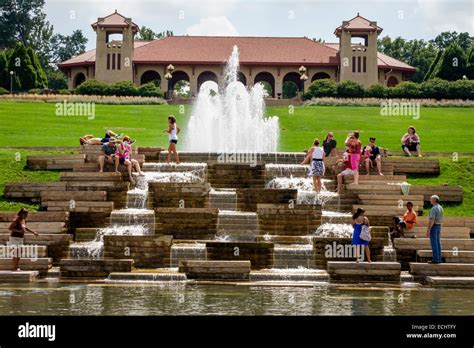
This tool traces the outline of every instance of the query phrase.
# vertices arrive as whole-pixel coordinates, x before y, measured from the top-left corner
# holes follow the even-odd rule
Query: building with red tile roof
[[[134,37],[140,28],[130,19],[116,12],[99,20],[91,26],[97,33],[96,49],[79,55],[59,64],[59,68],[67,73],[70,90],[87,79],[94,79],[111,83],[124,80],[132,81],[138,85],[157,80],[162,81],[161,86],[163,90],[172,90],[179,80],[189,81],[190,93],[195,96],[201,84],[208,80],[213,80],[221,86],[224,82],[224,66],[231,53],[234,46],[238,46],[240,65],[239,79],[248,86],[261,82],[269,83],[272,91],[271,97],[282,97],[283,83],[294,83],[300,91],[304,91],[311,81],[323,78],[330,78],[337,81],[352,80],[367,86],[376,83],[393,86],[406,79],[408,75],[415,72],[415,68],[405,63],[383,54],[377,51],[377,37],[382,30],[377,24],[358,15],[349,21],[345,21],[335,30],[335,34],[339,39],[339,43],[320,43],[304,37],[265,37],[193,36],[171,36],[151,41],[135,41]],[[119,34],[123,38],[112,40],[112,34]],[[174,69],[169,75],[168,65],[173,65]],[[168,76],[168,83],[164,81]]]

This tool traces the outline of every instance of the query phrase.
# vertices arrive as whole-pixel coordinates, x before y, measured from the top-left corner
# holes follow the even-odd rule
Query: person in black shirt
[[[379,175],[383,175],[382,172],[380,149],[379,147],[375,145],[375,139],[376,138],[372,137],[369,140],[369,144],[365,147],[363,152],[366,171],[366,175],[369,175],[370,171],[370,167],[376,167]]]
[[[327,157],[332,156],[336,156],[336,151],[335,151],[337,143],[332,132],[328,132],[324,141],[323,142],[323,146],[326,158]]]

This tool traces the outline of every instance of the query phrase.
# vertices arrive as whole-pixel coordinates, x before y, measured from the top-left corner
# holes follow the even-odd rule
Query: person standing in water
[[[9,241],[9,245],[14,248],[13,257],[13,271],[21,271],[19,265],[21,253],[21,249],[24,243],[24,233],[29,232],[37,236],[39,236],[37,232],[31,229],[26,226],[26,219],[28,215],[28,211],[24,208],[21,208],[16,217],[9,227],[9,229],[11,232]]]
[[[168,129],[163,130],[169,134],[169,143],[168,152],[167,163],[170,163],[173,152],[175,154],[176,164],[180,164],[179,156],[177,151],[176,146],[178,142],[178,135],[180,131],[180,129],[177,125],[176,123],[176,119],[174,115],[170,115],[168,118]]]
[[[301,164],[308,164],[311,160],[309,176],[312,177],[314,190],[319,193],[322,187],[321,181],[321,177],[325,174],[325,166],[323,160],[325,156],[325,153],[323,148],[319,146],[320,144],[319,139],[315,139],[313,143],[313,147],[309,149],[309,150],[305,159]]]

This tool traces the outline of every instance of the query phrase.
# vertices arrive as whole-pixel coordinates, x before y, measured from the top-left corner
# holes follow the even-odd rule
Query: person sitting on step
[[[402,217],[394,217],[394,229],[391,233],[392,243],[394,238],[401,237],[405,237],[404,232],[413,229],[414,225],[418,223],[417,217],[417,213],[413,209],[413,202],[407,202],[406,206],[407,210]],[[412,237],[415,238],[415,236]]]
[[[115,158],[115,172],[119,174],[118,167],[120,163],[126,166],[128,171],[130,183],[135,184],[135,180],[133,179],[132,172],[133,166],[140,176],[144,176],[144,174],[141,170],[140,166],[137,160],[131,158],[132,151],[131,140],[129,136],[124,136],[123,140],[117,147],[117,155]]]
[[[379,175],[383,175],[382,170],[381,157],[380,153],[380,149],[379,147],[375,145],[375,139],[376,138],[372,137],[369,140],[369,144],[365,147],[363,152],[364,156],[365,167],[366,171],[366,175],[370,175],[370,168],[372,167],[376,167]]]
[[[110,138],[108,142],[102,145],[101,151],[101,155],[99,155],[98,160],[99,166],[100,168],[99,173],[103,173],[104,166],[105,162],[110,163],[115,163],[116,151],[117,153],[116,139],[114,138]]]

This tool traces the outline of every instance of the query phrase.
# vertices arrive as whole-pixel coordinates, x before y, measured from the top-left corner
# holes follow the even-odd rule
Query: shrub
[[[365,93],[367,97],[378,98],[382,98],[387,97],[388,92],[386,87],[383,85],[379,83],[376,83],[367,88]]]
[[[109,92],[110,88],[108,84],[95,80],[89,79],[91,80],[87,80],[78,86],[75,91],[75,94],[84,95],[109,95]]]
[[[449,89],[449,82],[438,78],[434,78],[429,80],[422,83],[421,86],[421,95],[426,98],[445,99],[449,97],[448,91]]]
[[[420,85],[414,82],[409,81],[405,81],[392,88],[387,89],[389,90],[389,91],[387,96],[397,98],[408,98],[406,99],[418,98],[421,96]]]
[[[0,95],[10,94],[9,93],[9,91],[2,87],[0,87]]]
[[[135,96],[139,93],[138,92],[137,88],[133,82],[129,81],[120,81],[110,86],[110,95],[121,96]]]
[[[30,94],[40,94],[41,90],[38,88],[33,88],[35,89],[31,89],[27,92]]]
[[[138,96],[147,97],[162,97],[163,93],[160,88],[156,87],[155,83],[154,82],[150,82],[139,87],[138,90]]]
[[[339,97],[348,98],[356,98],[363,97],[364,95],[364,90],[363,86],[353,81],[347,80],[348,81],[343,81],[338,84],[336,89],[338,98]]]
[[[450,82],[448,85],[448,94],[450,98],[455,99],[474,99],[474,81],[472,80],[457,80],[459,81]]]
[[[71,92],[69,90],[65,89],[62,89],[58,90],[58,93],[61,95],[71,95]]]
[[[313,97],[331,97],[336,96],[336,83],[334,80],[330,79],[320,79],[311,83],[309,87],[308,86],[308,91],[307,93]]]

